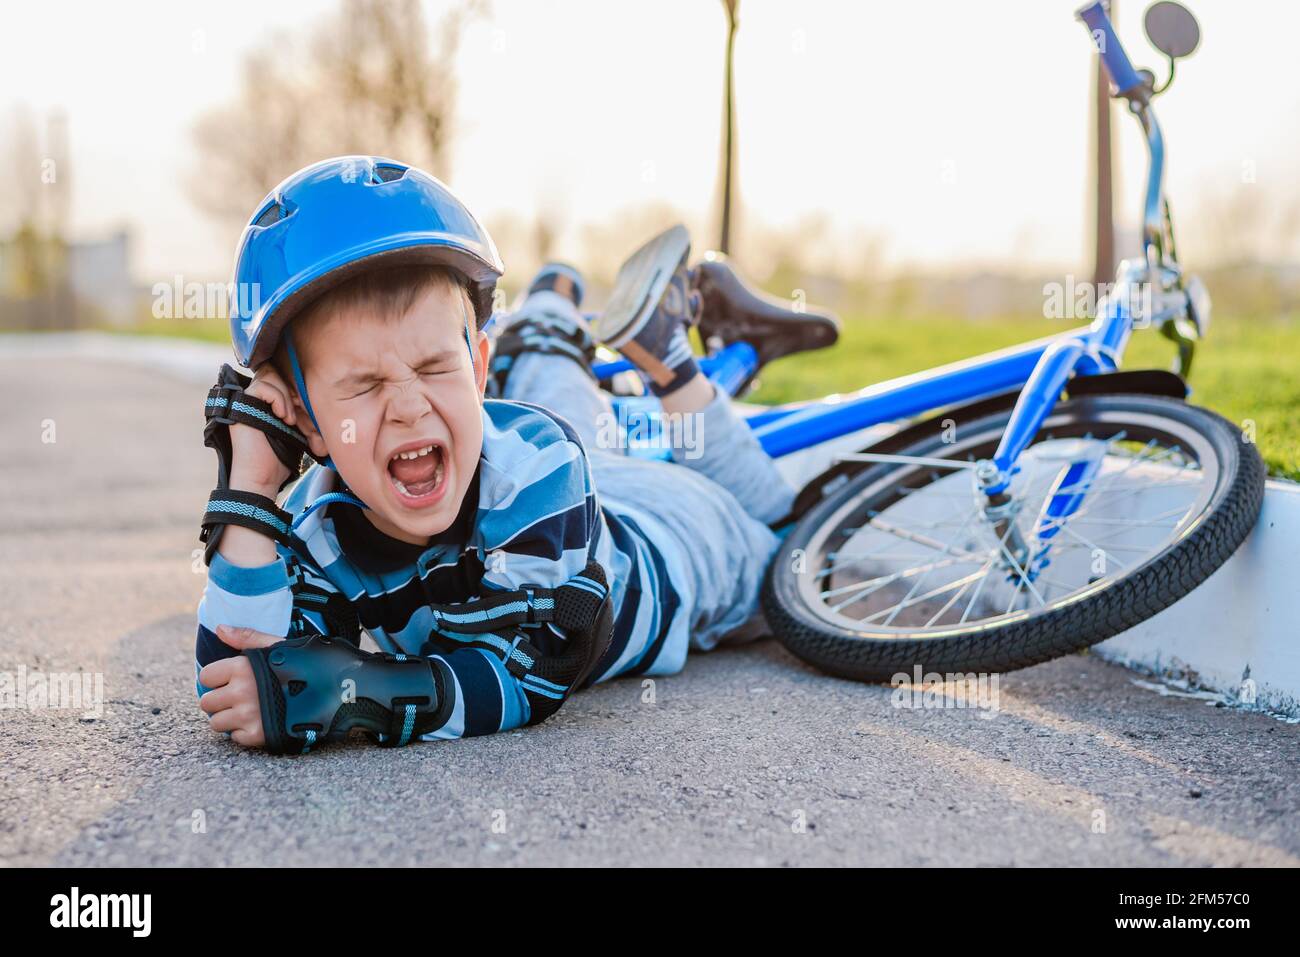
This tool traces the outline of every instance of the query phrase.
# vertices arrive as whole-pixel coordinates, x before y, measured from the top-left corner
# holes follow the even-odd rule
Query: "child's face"
[[[324,447],[349,488],[369,507],[368,517],[381,532],[418,545],[446,529],[456,517],[480,457],[482,441],[481,403],[486,376],[487,340],[481,333],[470,334],[476,348],[473,363],[465,339],[466,308],[461,294],[451,288],[433,288],[397,321],[358,311],[332,316],[313,330],[304,375]],[[310,425],[302,414],[299,423]]]

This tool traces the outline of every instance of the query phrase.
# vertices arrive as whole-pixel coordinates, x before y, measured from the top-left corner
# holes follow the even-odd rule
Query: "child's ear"
[[[313,455],[320,459],[328,457],[329,453],[327,446],[308,413],[296,389],[291,390],[292,400],[295,410],[295,426],[307,438],[309,446]]]
[[[480,399],[484,398],[488,368],[490,344],[487,334],[479,330],[476,334],[474,350],[474,364],[475,380]]]

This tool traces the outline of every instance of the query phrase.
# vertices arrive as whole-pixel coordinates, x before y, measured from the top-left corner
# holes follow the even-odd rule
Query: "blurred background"
[[[0,182],[0,329],[91,328],[225,340],[224,293],[240,231],[262,196],[298,167],[333,154],[377,152],[425,167],[454,187],[491,231],[507,264],[506,291],[516,292],[546,258],[566,258],[589,275],[597,307],[621,259],[655,231],[678,220],[691,227],[697,253],[724,245],[743,271],[775,296],[834,308],[846,322],[842,344],[831,352],[786,360],[766,371],[756,399],[779,402],[847,389],[1080,324],[1088,318],[1052,310],[1046,288],[1113,276],[1113,259],[1134,252],[1146,154],[1139,128],[1119,104],[1109,107],[1110,149],[1096,117],[1096,56],[1071,0],[843,4],[829,0],[662,0],[656,3],[585,0],[298,0],[292,3],[103,4],[53,1],[11,11],[0,41],[0,139],[8,174]],[[1192,374],[1198,400],[1255,425],[1273,472],[1300,477],[1300,78],[1293,67],[1300,5],[1279,1],[1191,0],[1204,38],[1157,106],[1169,148],[1168,183],[1184,266],[1203,275],[1216,302],[1215,325]],[[1168,70],[1142,33],[1143,3],[1117,0],[1117,29],[1136,65]],[[1151,332],[1137,336],[1127,364],[1168,366],[1173,349]]]

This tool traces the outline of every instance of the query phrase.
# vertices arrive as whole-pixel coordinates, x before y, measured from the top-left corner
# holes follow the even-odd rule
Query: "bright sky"
[[[737,55],[740,191],[748,214],[770,224],[790,224],[820,211],[838,232],[881,235],[890,263],[929,267],[1025,264],[1031,268],[1072,268],[1086,257],[1089,38],[1072,14],[1082,0],[868,2],[742,0]],[[490,17],[467,30],[460,54],[459,130],[449,180],[482,219],[558,208],[570,229],[642,203],[669,203],[706,224],[717,184],[724,18],[718,1],[494,0]],[[235,239],[207,223],[187,198],[184,182],[195,163],[189,132],[196,115],[232,95],[242,54],[275,28],[308,26],[334,6],[333,0],[277,4],[232,0],[220,4],[60,2],[8,6],[0,38],[0,108],[66,109],[71,135],[74,234],[93,235],[127,223],[135,228],[138,279],[227,277]],[[1282,1],[1192,0],[1204,40],[1158,108],[1171,152],[1170,193],[1185,209],[1199,197],[1233,189],[1252,168],[1257,186],[1295,196],[1294,173],[1300,153],[1300,83],[1294,63],[1300,4]],[[1134,216],[1144,155],[1135,122],[1116,112],[1121,139],[1121,222]],[[1142,3],[1121,0],[1120,35],[1137,64],[1163,68],[1141,30]],[[433,1],[430,22],[446,7]]]

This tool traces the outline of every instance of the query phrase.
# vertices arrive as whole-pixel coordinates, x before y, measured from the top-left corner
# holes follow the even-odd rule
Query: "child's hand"
[[[251,665],[247,657],[241,655],[212,662],[201,669],[198,679],[203,686],[212,689],[201,696],[199,704],[202,710],[210,716],[210,725],[214,731],[229,732],[236,743],[248,747],[259,747],[266,744],[256,684]],[[234,628],[223,625],[217,628],[218,637],[229,647],[240,650],[270,646],[284,640],[249,628]]]
[[[230,483],[232,488],[265,495],[274,498],[281,485],[290,475],[289,471],[274,453],[264,433],[247,425],[236,423],[230,426],[233,462],[231,469]],[[268,362],[258,370],[246,393],[269,403],[275,415],[290,426],[296,425],[296,411],[288,386]]]

